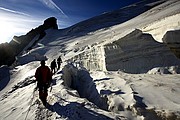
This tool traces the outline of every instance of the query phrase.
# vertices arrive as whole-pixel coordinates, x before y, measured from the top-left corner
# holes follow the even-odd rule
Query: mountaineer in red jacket
[[[41,66],[36,69],[35,76],[37,82],[37,86],[39,90],[39,97],[43,104],[44,105],[46,106],[47,101],[46,101],[48,94],[48,87],[49,87],[52,80],[52,75],[51,71],[49,67],[45,65],[45,60],[42,60],[41,62]]]

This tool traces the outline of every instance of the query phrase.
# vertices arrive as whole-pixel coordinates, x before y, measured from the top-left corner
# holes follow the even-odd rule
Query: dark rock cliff
[[[50,28],[54,29],[58,29],[57,20],[55,17],[51,17],[47,19],[46,19],[43,24],[43,25],[38,26],[37,28],[33,29],[26,34],[27,35],[18,36],[14,36],[12,40],[11,39],[10,43],[6,43],[0,44],[0,55],[1,57],[0,62],[0,66],[3,65],[10,65],[14,62],[15,58],[15,56],[19,54],[33,39],[35,36],[39,35],[38,39],[35,41],[33,45],[35,45],[37,41],[38,41],[44,37],[46,35],[45,30],[49,29]],[[32,47],[28,48],[28,49],[32,49],[30,48]]]

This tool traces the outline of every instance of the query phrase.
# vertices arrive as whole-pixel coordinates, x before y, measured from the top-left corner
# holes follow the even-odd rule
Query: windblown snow
[[[179,43],[180,34],[178,34],[180,29],[180,0],[159,0],[161,1],[145,5],[152,6],[161,4],[127,21],[99,29],[101,25],[97,26],[90,26],[98,21],[98,17],[90,20],[81,24],[81,26],[76,25],[67,29],[59,30],[54,30],[50,29],[46,31],[46,36],[41,40],[29,51],[24,50],[21,55],[17,56],[16,62],[11,66],[0,66],[0,119],[3,120],[88,120],[180,120],[180,114],[180,58],[178,58]],[[38,97],[38,90],[35,89],[36,85],[34,76],[36,68],[40,65],[40,60],[45,59],[48,66],[53,59],[57,59],[60,55],[62,59],[61,69],[54,74],[52,88],[49,88],[48,96],[48,100],[49,107],[44,107]],[[128,6],[125,8],[124,12],[128,12]],[[109,16],[114,13],[112,12],[107,14]],[[98,28],[93,32],[94,27]],[[82,31],[88,26],[86,31]],[[104,14],[104,19],[106,14]]]

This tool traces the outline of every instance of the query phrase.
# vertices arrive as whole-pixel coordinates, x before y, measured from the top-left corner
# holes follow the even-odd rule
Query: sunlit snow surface
[[[118,47],[112,45],[112,49],[108,45],[120,39],[129,34],[136,29],[142,30],[145,33],[150,33],[156,41],[159,41],[162,45],[162,38],[167,31],[172,30],[179,30],[180,16],[180,1],[176,0],[170,0],[130,20],[124,23],[95,31],[92,31],[81,37],[82,33],[75,33],[69,29],[61,30],[46,30],[47,35],[31,50],[23,52],[23,55],[17,57],[18,61],[11,67],[3,66],[0,69],[0,119],[5,120],[34,120],[46,119],[69,120],[109,120],[113,119],[118,120],[140,120],[144,119],[149,120],[164,119],[168,118],[173,120],[180,119],[180,75],[176,74],[179,70],[178,66],[174,66],[162,67],[161,64],[154,68],[150,69],[145,73],[141,71],[137,74],[130,73],[122,69],[110,71],[107,71],[108,65],[115,66],[116,68],[117,62],[106,62],[122,54],[116,51],[112,52]],[[53,84],[51,92],[49,91],[48,101],[49,105],[46,109],[38,98],[38,91],[34,91],[36,85],[34,75],[36,69],[40,64],[39,60],[43,59],[47,59],[46,64],[49,65],[52,60],[62,56],[63,63],[62,63],[61,68],[53,77]],[[81,98],[77,90],[74,90],[65,86],[63,79],[66,80],[76,80],[79,89],[88,94],[98,96],[95,98],[93,97]],[[169,60],[179,64],[179,60],[165,48],[164,58],[169,55]],[[153,59],[156,64],[163,60],[159,53],[159,57],[157,56]],[[84,77],[80,72],[88,70],[88,74],[84,74]],[[104,51],[105,46],[109,47],[111,51]],[[124,43],[125,46],[132,45],[133,42]],[[103,102],[102,106],[96,101],[98,99]],[[131,68],[135,71],[136,67],[130,66],[125,68]],[[112,58],[106,59],[108,55],[112,55]],[[128,47],[123,50],[130,50],[132,47]],[[148,55],[144,58],[141,57],[137,60],[148,58]],[[135,62],[137,65],[141,65],[141,62]],[[164,48],[160,49],[157,47],[158,50],[162,52]],[[149,49],[154,55],[153,49]],[[82,29],[80,25],[78,29]],[[146,43],[144,40],[142,44]],[[85,85],[87,89],[83,88]],[[149,65],[147,61],[147,66]]]

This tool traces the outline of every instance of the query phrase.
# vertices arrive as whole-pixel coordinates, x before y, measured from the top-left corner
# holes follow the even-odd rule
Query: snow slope
[[[139,4],[141,6],[150,6],[159,5],[131,19],[112,23],[102,27],[103,21],[98,18],[108,18],[119,11],[107,13],[76,25],[66,29],[60,30],[54,30],[50,29],[46,31],[46,36],[28,52],[24,51],[22,55],[18,56],[16,61],[11,67],[3,66],[0,69],[0,120],[37,120],[41,119],[74,120],[132,120],[180,120],[180,84],[179,65],[179,61],[166,45],[162,44],[162,38],[167,31],[179,30],[180,0],[161,0],[157,2],[152,1],[145,5]],[[52,60],[57,58],[61,56],[63,61],[61,68],[53,77],[53,81],[52,92],[49,88],[49,94],[48,99],[49,107],[45,108],[38,98],[38,91],[35,89],[36,85],[34,75],[36,69],[40,64],[39,60],[43,59],[47,59],[46,64],[49,65]],[[129,6],[118,10],[122,12],[124,8],[127,14]],[[98,23],[92,26],[88,23]],[[138,9],[138,4],[133,7]],[[121,62],[126,58],[125,63]],[[176,38],[180,37],[178,34]],[[101,21],[100,23],[96,21]]]

